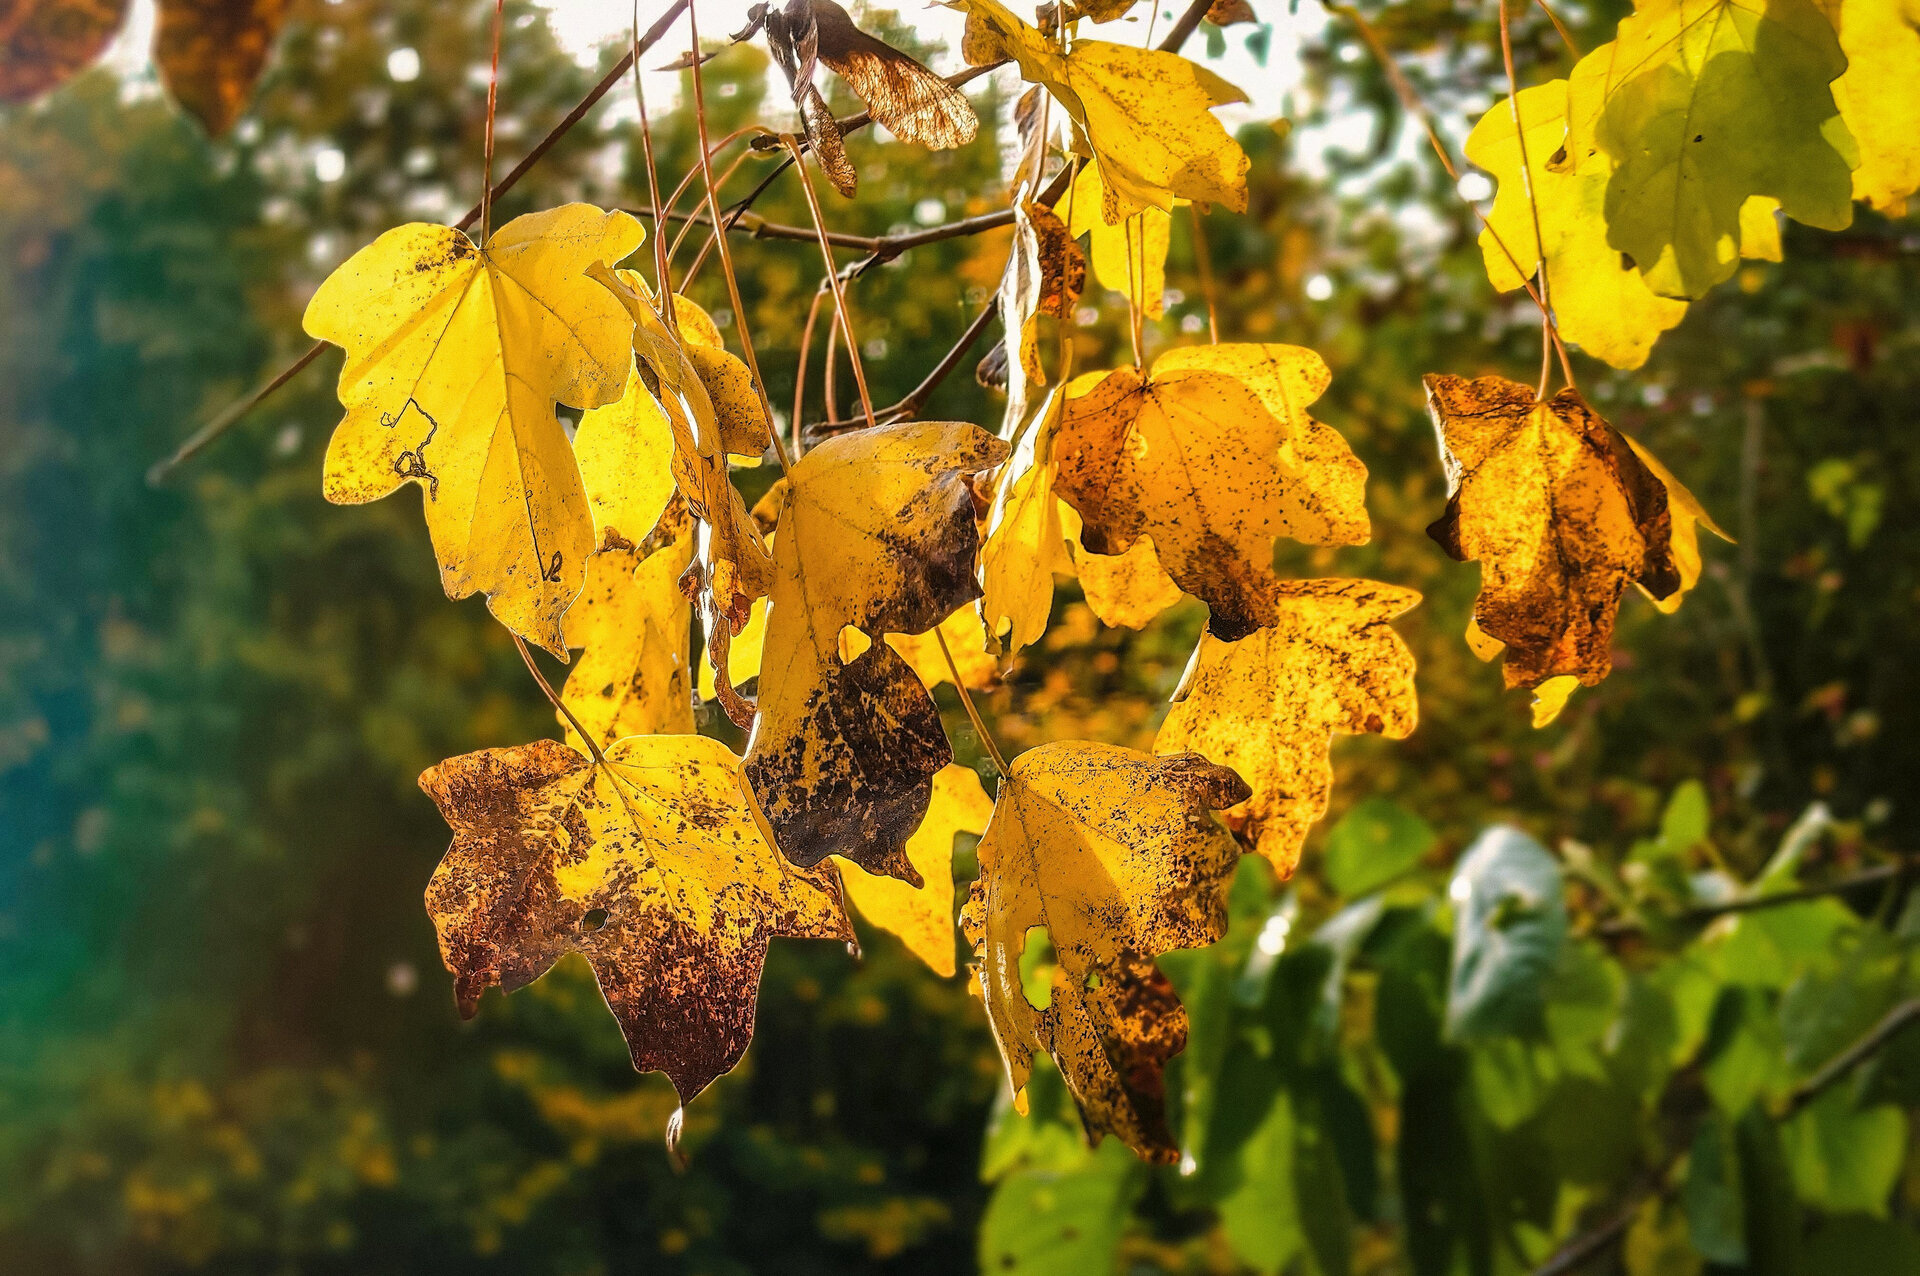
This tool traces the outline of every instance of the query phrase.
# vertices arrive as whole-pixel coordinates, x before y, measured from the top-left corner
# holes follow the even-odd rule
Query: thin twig
[[[1551,315],[1551,290],[1548,268],[1544,253],[1544,238],[1525,134],[1518,104],[1520,92],[1512,49],[1508,0],[1499,0],[1500,40],[1504,66],[1509,86],[1508,106],[1519,154],[1523,189],[1528,204],[1536,246],[1535,274],[1538,281],[1542,313],[1542,364],[1535,401],[1544,402],[1547,397],[1553,345],[1553,321]],[[1575,388],[1571,369],[1562,352],[1563,367],[1569,388]]]
[[[584,727],[538,668],[525,641],[517,632],[512,637],[522,660],[551,704],[560,712],[586,745],[594,761],[602,767],[607,766],[607,760],[593,734]]]
[[[771,440],[783,474],[790,471],[791,463],[784,441],[777,429],[772,429],[775,420],[753,344],[746,312],[733,266],[727,236],[716,232],[723,273],[740,336],[742,351],[749,368],[756,393],[770,428]],[[696,11],[690,4],[688,9],[696,126],[701,167],[709,212],[716,224],[721,220],[716,187],[713,181],[707,129]]]
[[[486,105],[483,151],[483,181],[480,205],[481,242],[484,246],[490,235],[490,221],[492,194],[492,176],[499,75],[499,64],[505,0],[496,0],[495,12],[492,24],[491,62]]]
[[[983,746],[996,769],[1003,779],[1009,776],[1008,763],[985,724],[971,697],[940,627],[936,624],[932,631],[945,659],[960,700]]]
[[[1920,859],[1900,863],[1880,865],[1828,883],[1685,909],[1672,917],[1673,922],[1685,925],[1704,925],[1725,916],[1744,914],[1840,895],[1884,883],[1901,880],[1920,873]],[[1597,933],[1608,936],[1635,933],[1644,929],[1644,925],[1638,918],[1622,917],[1608,920],[1595,928]]]
[[[1891,1008],[1875,1026],[1833,1058],[1791,1092],[1780,1114],[1782,1119],[1790,1117],[1818,1098],[1823,1092],[1846,1077],[1854,1068],[1871,1057],[1886,1045],[1910,1023],[1920,1019],[1920,998],[1912,998]]]
[[[1220,340],[1217,315],[1216,291],[1210,256],[1202,219],[1196,205],[1190,203],[1188,207],[1191,221],[1192,239],[1197,272],[1200,278],[1206,310],[1210,342],[1217,345]]]
[[[867,425],[875,425],[874,411],[844,289],[837,272],[826,230],[824,218],[811,178],[800,158],[800,150],[791,134],[782,136],[794,158],[819,244],[827,279],[832,288],[835,304],[836,320],[846,339],[850,359]]]
[[[588,93],[505,176],[486,192],[488,204],[504,195],[619,82],[641,54],[652,48],[689,6],[691,0],[674,0],[635,47],[629,49]],[[225,409],[168,458],[149,470],[148,483],[157,486],[178,466],[198,453],[288,382],[327,349],[327,342],[316,342],[248,398]],[[484,208],[478,203],[453,226],[465,230],[480,219]]]

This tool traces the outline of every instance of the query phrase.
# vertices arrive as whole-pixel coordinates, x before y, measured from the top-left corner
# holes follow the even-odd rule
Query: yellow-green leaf
[[[1086,165],[1074,176],[1058,210],[1064,214],[1071,236],[1089,235],[1091,266],[1100,284],[1137,304],[1146,316],[1158,319],[1163,313],[1166,267],[1171,235],[1171,214],[1158,206],[1147,208],[1116,225],[1105,221],[1106,188],[1097,165]],[[1190,202],[1176,198],[1174,205]]]
[[[1920,189],[1920,81],[1915,78],[1920,64],[1920,0],[1819,0],[1837,29],[1841,47],[1848,60],[1847,71],[1832,85],[1836,104],[1858,145],[1860,163],[1853,173],[1852,195],[1891,217],[1903,214],[1908,198]]]

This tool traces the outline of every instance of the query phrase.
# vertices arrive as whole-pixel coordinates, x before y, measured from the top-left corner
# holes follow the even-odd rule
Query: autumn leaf
[[[997,640],[1004,633],[1009,656],[1036,641],[1045,632],[1051,613],[1055,572],[1071,572],[1071,562],[1066,556],[1061,504],[1055,494],[1056,468],[1052,456],[1053,438],[1064,402],[1064,390],[1054,389],[1000,471],[988,519],[988,536],[982,552],[982,597],[979,609],[988,634]]]
[[[970,424],[902,423],[843,435],[821,443],[794,465],[778,501],[775,566],[759,680],[759,711],[747,749],[746,772],[782,853],[804,868],[836,853],[873,872],[920,884],[904,847],[926,812],[932,778],[952,757],[936,705],[900,655],[875,636],[923,633],[980,595],[974,577],[978,535],[968,477],[1004,460],[1007,445]],[[843,661],[840,635],[849,625],[865,635],[867,647]]]
[[[895,878],[872,875],[848,863],[841,874],[846,896],[863,918],[899,937],[908,949],[942,978],[955,975],[953,841],[956,833],[983,833],[993,806],[972,769],[950,764],[934,775],[927,817],[906,844],[907,857],[924,881],[917,889]]]
[[[1119,555],[1098,554],[1087,550],[1081,539],[1081,520],[1070,506],[1061,511],[1071,552],[1071,569],[1078,579],[1085,603],[1105,626],[1141,629],[1184,596],[1180,586],[1167,574],[1149,536],[1142,536]]]
[[[1045,744],[1016,758],[1001,786],[979,853],[980,873],[963,914],[964,932],[974,948],[982,996],[1021,1110],[1035,1050],[1051,1054],[1078,1103],[1090,1138],[1113,1132],[1145,1159],[1171,1162],[1178,1152],[1166,1125],[1162,1073],[1166,1061],[1186,1044],[1186,1016],[1168,980],[1154,967],[1153,958],[1172,949],[1204,946],[1221,938],[1227,924],[1225,893],[1239,850],[1210,813],[1246,801],[1250,790],[1232,771],[1192,754],[1157,758],[1117,746],[1077,741]],[[1057,956],[1049,1006],[1034,1007],[1023,990],[1019,965],[1031,931],[1043,926]]]
[[[1527,172],[1523,176],[1521,134],[1515,129],[1515,99],[1504,99],[1481,117],[1464,145],[1468,159],[1497,178],[1498,192],[1478,241],[1491,283],[1501,291],[1517,290],[1536,275],[1536,264],[1544,257],[1550,302],[1560,335],[1613,366],[1625,369],[1641,367],[1660,334],[1677,325],[1686,313],[1686,302],[1656,294],[1636,267],[1608,242],[1604,206],[1615,166],[1602,151],[1573,171],[1560,166],[1567,138],[1568,82],[1560,80],[1520,91],[1516,104],[1523,125]],[[1754,195],[1740,208],[1738,245],[1741,256],[1780,260],[1776,200]],[[1536,208],[1541,239],[1534,238]]]
[[[1858,146],[1859,164],[1852,174],[1852,195],[1890,217],[1904,214],[1908,200],[1920,187],[1920,83],[1916,83],[1915,69],[1920,66],[1920,0],[1818,0],[1836,29],[1847,63],[1847,72],[1831,85],[1835,101]]]
[[[1226,344],[1168,350],[1146,375],[1131,367],[1072,383],[1054,447],[1059,469],[1058,490],[1082,517],[1081,544],[1098,554],[1123,554],[1143,535],[1151,537],[1160,562],[1179,587],[1209,603],[1211,631],[1230,642],[1272,622],[1272,542],[1281,535],[1321,546],[1364,543],[1370,533],[1364,503],[1365,469],[1338,434],[1307,414],[1306,408],[1326,389],[1331,377],[1318,354],[1287,345]]]
[[[1115,226],[1148,206],[1170,211],[1176,196],[1245,211],[1248,158],[1210,111],[1217,106],[1246,100],[1243,93],[1209,70],[1174,53],[1094,40],[1075,40],[1069,52],[1061,54],[1041,31],[1022,20],[996,0],[950,0],[950,5],[969,14],[962,55],[977,66],[1009,57],[1017,61],[1025,78],[1048,89],[1080,131],[1078,149],[1095,159],[1106,189],[1102,216]]]
[[[1679,481],[1662,462],[1636,440],[1622,433],[1634,454],[1664,487],[1671,526],[1670,546],[1678,583],[1671,593],[1657,597],[1643,580],[1636,584],[1659,611],[1670,614],[1678,610],[1685,597],[1697,584],[1704,566],[1699,546],[1699,531],[1702,527],[1730,544],[1734,539],[1718,526],[1695,495]]]
[[[1609,244],[1632,259],[1654,292],[1664,296],[1695,299],[1732,274],[1738,264],[1741,209],[1755,195],[1777,199],[1789,217],[1824,229],[1842,229],[1851,222],[1851,170],[1859,156],[1829,87],[1848,67],[1833,27],[1812,0],[1644,0],[1636,12],[1620,22],[1616,40],[1584,57],[1572,73],[1566,162],[1575,171],[1613,164],[1604,200]]]
[[[1224,812],[1226,822],[1286,879],[1296,867],[1308,829],[1326,813],[1334,778],[1329,752],[1333,734],[1375,733],[1397,740],[1411,734],[1417,719],[1413,654],[1387,623],[1420,602],[1415,591],[1365,580],[1336,579],[1285,582],[1276,594],[1277,623],[1232,644],[1203,634],[1191,673],[1154,742],[1157,752],[1194,752],[1232,768],[1251,785],[1251,797]]]
[[[963,685],[970,690],[990,690],[1000,683],[1000,663],[988,649],[986,634],[978,607],[961,607],[934,628],[920,634],[888,634],[884,640],[907,664],[916,678],[930,690],[954,678],[940,644],[943,638]]]
[[[697,322],[700,313],[691,310],[679,336],[669,329],[638,274],[596,266],[592,276],[632,315],[634,372],[664,414],[671,446],[671,470],[678,490],[696,517],[708,526],[700,540],[693,589],[703,601],[710,665],[724,672],[730,640],[747,625],[752,602],[771,587],[773,566],[758,528],[729,476],[728,449],[742,439],[729,440],[717,417],[713,398],[691,350],[711,349]],[[622,447],[612,418],[606,427],[615,437],[581,453],[589,490],[614,492],[657,489],[661,438],[656,427],[632,431],[633,445]],[[753,712],[724,679],[718,679],[718,699],[737,725],[750,726]]]
[[[969,102],[959,91],[908,54],[858,29],[845,9],[831,0],[789,0],[788,14],[807,4],[817,31],[818,59],[837,73],[866,105],[873,119],[903,141],[936,150],[956,148],[975,139],[979,121]]]
[[[568,951],[585,955],[621,1027],[637,1070],[666,1072],[684,1104],[737,1062],[751,1039],[758,983],[771,937],[852,938],[831,873],[797,871],[777,856],[758,830],[734,755],[717,741],[695,735],[633,736],[611,746],[604,767],[561,743],[546,740],[455,757],[425,772],[420,782],[454,830],[454,841],[428,886],[427,901],[463,1017],[471,1017],[488,985],[512,992],[539,977]]]
[[[1563,674],[1591,687],[1611,670],[1611,640],[1619,597],[1629,583],[1640,583],[1658,600],[1680,588],[1666,489],[1617,431],[1591,410],[1577,392],[1568,388],[1547,402],[1536,402],[1533,388],[1495,377],[1472,380],[1432,374],[1424,380],[1450,486],[1447,510],[1428,532],[1456,560],[1482,562],[1482,585],[1473,615],[1476,629],[1490,641],[1477,649],[1485,660],[1505,644],[1504,676],[1507,687],[1534,687]]]
[[[583,583],[586,557],[594,545],[593,519],[573,451],[554,409],[556,400],[589,409],[617,399],[628,377],[632,321],[586,271],[627,256],[642,241],[641,225],[625,213],[573,203],[510,221],[482,248],[451,227],[416,223],[389,230],[329,275],[306,308],[307,333],[347,348],[338,391],[347,413],[332,437],[325,465],[325,495],[335,503],[362,503],[386,496],[408,481],[419,485],[446,592],[453,599],[484,591],[491,611],[506,627],[564,658],[560,617]]]
[[[838,193],[849,199],[857,191],[857,173],[846,153],[842,131],[814,80],[819,60],[819,32],[808,0],[793,0],[786,7],[767,6],[762,12],[768,50],[787,81],[812,154]]]
[[[1125,297],[1150,318],[1160,318],[1164,311],[1166,263],[1171,239],[1171,213],[1157,207],[1146,208],[1116,225],[1105,220],[1106,188],[1097,165],[1085,165],[1075,174],[1058,210],[1064,214],[1071,236],[1088,235],[1092,268],[1102,286]],[[1175,206],[1189,202],[1176,198]]]
[[[216,137],[225,133],[245,108],[291,5],[289,0],[160,0],[154,54],[160,76],[173,96]]]
[[[998,296],[1007,350],[1007,410],[1003,435],[1010,434],[1027,420],[1030,388],[1049,384],[1039,349],[1039,316],[1067,317],[1084,288],[1087,259],[1065,224],[1052,210],[1032,202],[1023,193],[1015,202],[1014,237]]]
[[[689,650],[691,610],[679,580],[694,556],[694,528],[683,504],[675,503],[653,532],[635,549],[601,549],[589,557],[585,587],[565,615],[566,645],[583,651],[564,686],[562,700],[601,747],[630,735],[694,732]],[[563,713],[558,713],[569,744],[584,752],[589,749]]]
[[[94,62],[124,24],[130,0],[13,0],[0,22],[0,100],[17,103],[29,101],[57,87]]]

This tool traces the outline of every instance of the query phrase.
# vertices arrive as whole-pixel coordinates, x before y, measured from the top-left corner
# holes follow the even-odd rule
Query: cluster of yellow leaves
[[[1542,278],[1562,335],[1617,368],[1639,367],[1659,334],[1680,322],[1687,303],[1731,275],[1742,256],[1779,260],[1778,213],[1829,230],[1849,225],[1853,197],[1896,215],[1920,184],[1920,8],[1910,0],[1641,0],[1610,43],[1583,57],[1569,78],[1522,90],[1484,115],[1467,141],[1467,157],[1500,181],[1480,242],[1492,283],[1505,292]]]
[[[290,0],[160,0],[154,38],[154,61],[170,94],[215,137],[224,133],[244,109],[290,7]],[[125,24],[130,0],[14,0],[0,16],[0,102],[26,102],[52,90],[95,61]]]

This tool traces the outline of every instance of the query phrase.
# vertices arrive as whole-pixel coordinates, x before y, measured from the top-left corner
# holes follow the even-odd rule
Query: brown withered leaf
[[[1240,851],[1211,813],[1247,800],[1249,789],[1233,771],[1192,754],[1157,758],[1117,746],[1076,741],[1045,744],[1014,759],[978,852],[980,871],[963,914],[963,929],[975,952],[982,996],[1021,1112],[1036,1049],[1051,1054],[1078,1103],[1090,1141],[1114,1133],[1145,1159],[1171,1162],[1178,1152],[1166,1125],[1162,1072],[1166,1061],[1186,1045],[1186,1012],[1153,958],[1170,950],[1210,945],[1224,934],[1227,919],[1225,893]],[[1019,965],[1031,931],[1044,926],[1057,956],[1048,1007],[1032,1006],[1023,989]]]
[[[1150,536],[1161,564],[1179,587],[1209,603],[1211,632],[1229,642],[1274,622],[1272,546],[1278,535],[1317,545],[1362,544],[1370,535],[1364,501],[1365,469],[1338,434],[1305,411],[1331,381],[1325,363],[1312,351],[1288,345],[1224,344],[1170,350],[1145,375],[1131,367],[1073,381],[1054,447],[1060,493],[1082,516],[1081,544],[1095,554],[1124,554],[1141,536]]]
[[[1308,829],[1326,813],[1334,777],[1329,755],[1332,735],[1369,732],[1400,740],[1412,732],[1417,719],[1413,654],[1387,623],[1420,602],[1415,591],[1365,580],[1327,579],[1283,583],[1276,596],[1277,623],[1233,644],[1203,634],[1191,673],[1154,742],[1159,752],[1196,752],[1233,768],[1251,785],[1251,797],[1225,812],[1225,821],[1285,879],[1294,871]]]
[[[12,0],[0,10],[0,101],[23,103],[50,91],[93,63],[124,24],[129,0]]]
[[[857,189],[857,175],[845,151],[842,130],[813,80],[819,62],[818,27],[809,0],[791,0],[786,7],[765,9],[763,23],[769,52],[787,80],[813,155],[837,191],[844,197],[851,198]]]
[[[1005,387],[1008,399],[1002,435],[1009,435],[1027,418],[1031,388],[1048,385],[1048,378],[1041,358],[1038,319],[1042,314],[1057,318],[1067,317],[1084,288],[1087,266],[1086,255],[1053,210],[1029,200],[1023,195],[1016,201],[1014,236],[998,297],[1004,331],[1003,344],[1008,352]]]
[[[652,534],[634,548],[602,548],[588,558],[586,584],[563,617],[566,645],[583,650],[563,689],[562,700],[597,744],[604,746],[629,735],[693,733],[694,726],[689,648],[691,609],[679,582],[694,555],[694,526],[684,503],[675,499]],[[585,752],[588,747],[565,716],[556,710],[571,745]]]
[[[1473,380],[1430,374],[1424,381],[1448,479],[1449,500],[1444,514],[1427,531],[1456,560],[1482,562],[1482,585],[1473,613],[1476,628],[1494,644],[1505,644],[1504,676],[1507,687],[1536,687],[1554,677],[1571,676],[1590,687],[1611,671],[1611,642],[1619,598],[1629,584],[1640,583],[1657,600],[1678,590],[1682,577],[1674,559],[1667,490],[1621,435],[1570,389],[1539,403],[1532,388],[1497,377]],[[1482,645],[1483,659],[1499,647]]]
[[[951,761],[951,750],[931,695],[881,635],[924,633],[981,594],[974,577],[979,541],[968,477],[1004,460],[1007,446],[970,423],[902,423],[830,438],[795,463],[780,496],[773,583],[759,677],[759,712],[747,750],[746,772],[782,853],[804,868],[837,853],[876,874],[920,882],[903,848],[927,811],[932,776]],[[852,659],[842,660],[841,633],[851,625],[868,640]]]
[[[1249,0],[1212,0],[1204,19],[1217,26],[1223,27],[1244,23],[1257,22],[1257,16]]]
[[[838,74],[867,106],[872,119],[902,140],[935,150],[955,148],[972,141],[978,132],[978,117],[963,94],[914,58],[857,28],[845,9],[831,0],[789,0],[788,11],[809,3],[817,35],[818,58]]]
[[[454,830],[454,841],[429,883],[426,899],[462,1015],[471,1018],[486,987],[497,983],[508,993],[538,978],[568,951],[585,955],[626,1038],[636,1069],[665,1071],[684,1104],[737,1062],[751,1039],[758,983],[769,942],[775,936],[848,940],[852,934],[831,873],[797,871],[780,860],[760,833],[733,754],[717,741],[695,735],[632,736],[611,746],[604,768],[562,743],[546,740],[455,757],[425,772],[420,782]]]
[[[215,136],[223,135],[245,108],[291,5],[291,0],[161,0],[154,49],[159,74],[173,96]]]

